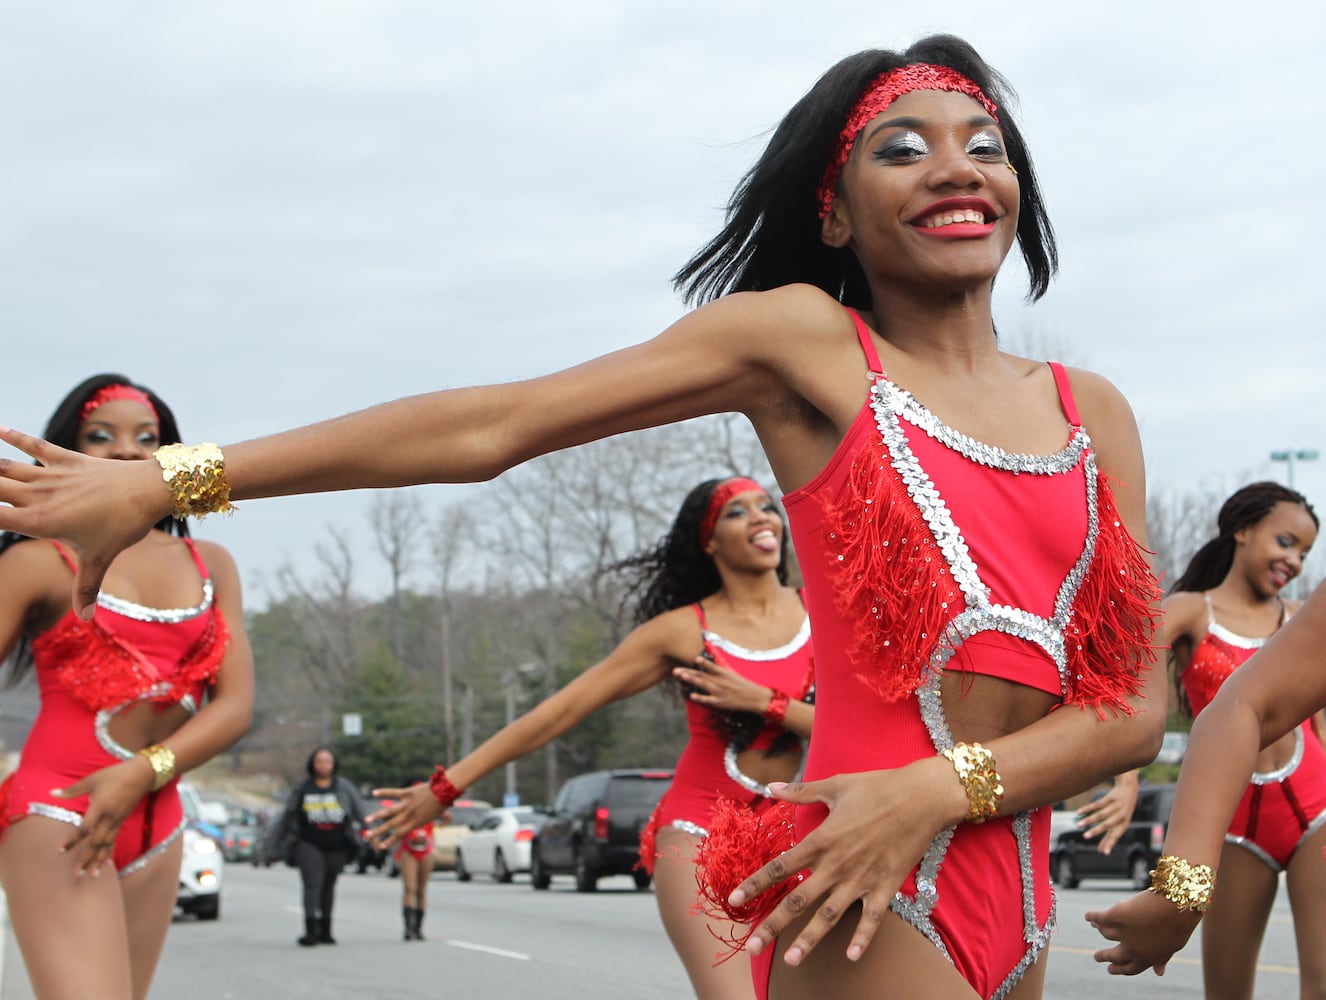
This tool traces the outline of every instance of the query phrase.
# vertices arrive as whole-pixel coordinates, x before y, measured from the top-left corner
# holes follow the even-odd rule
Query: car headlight
[[[205,837],[200,837],[193,841],[191,848],[194,853],[205,855],[215,854],[218,849],[216,842],[209,838]]]

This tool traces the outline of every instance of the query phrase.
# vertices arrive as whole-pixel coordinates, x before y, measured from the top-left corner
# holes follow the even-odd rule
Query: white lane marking
[[[485,945],[452,939],[447,939],[443,942],[450,946],[494,955],[524,961],[530,960],[530,955]]]

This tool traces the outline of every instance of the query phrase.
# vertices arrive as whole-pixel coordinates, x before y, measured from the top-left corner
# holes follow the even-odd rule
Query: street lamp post
[[[1275,462],[1284,462],[1286,466],[1286,484],[1290,490],[1295,490],[1294,471],[1295,462],[1312,461],[1319,459],[1319,451],[1315,449],[1294,449],[1290,450],[1277,450],[1270,453],[1271,460]],[[1291,596],[1297,599],[1302,596],[1301,577],[1293,580],[1290,586]]]

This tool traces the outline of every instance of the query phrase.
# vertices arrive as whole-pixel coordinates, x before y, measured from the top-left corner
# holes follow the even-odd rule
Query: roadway
[[[297,873],[287,868],[256,869],[243,863],[227,866],[221,920],[209,923],[182,916],[174,922],[151,996],[155,1000],[287,1000],[390,996],[394,999],[513,996],[551,1000],[684,998],[690,995],[686,977],[664,941],[651,892],[635,892],[629,877],[604,879],[598,894],[576,894],[569,878],[555,877],[551,891],[534,893],[523,875],[513,885],[496,885],[483,878],[461,885],[449,874],[434,875],[423,943],[401,942],[399,882],[377,874],[342,876],[334,928],[339,945],[300,949],[293,940],[302,932]],[[1082,914],[1129,894],[1120,883],[1085,882],[1081,889],[1059,892],[1059,930],[1051,945],[1046,1000],[1092,1000],[1127,997],[1199,998],[1202,994],[1196,941],[1175,959],[1165,977],[1110,978],[1089,957],[1100,943]],[[1298,1000],[1298,979],[1286,893],[1281,889],[1263,947],[1257,989],[1259,1000]],[[19,955],[6,922],[1,1000],[33,1000]]]

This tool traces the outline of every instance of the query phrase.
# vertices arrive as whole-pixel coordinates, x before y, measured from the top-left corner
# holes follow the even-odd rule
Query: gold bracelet
[[[1215,885],[1215,872],[1209,865],[1193,865],[1186,860],[1176,856],[1163,856],[1158,859],[1155,869],[1150,872],[1152,879],[1150,890],[1173,902],[1181,912],[1205,913],[1209,909]]]
[[[966,819],[973,823],[982,823],[997,813],[1004,793],[1001,778],[996,769],[993,753],[979,743],[968,744],[959,742],[941,754],[951,762],[967,794],[969,809]]]
[[[176,760],[175,753],[167,747],[158,744],[154,744],[137,751],[137,755],[146,759],[152,769],[154,777],[153,784],[153,791],[159,790],[175,776]]]
[[[152,455],[162,469],[162,477],[172,495],[172,517],[182,520],[189,516],[201,517],[209,513],[228,512],[234,509],[230,502],[230,488],[225,476],[224,459],[221,449],[211,442],[197,445],[170,444],[158,448]]]

